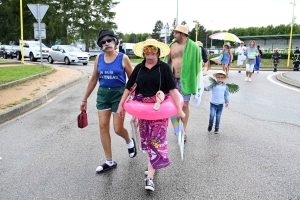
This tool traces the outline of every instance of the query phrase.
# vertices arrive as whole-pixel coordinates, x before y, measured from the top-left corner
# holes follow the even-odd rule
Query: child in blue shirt
[[[229,91],[228,87],[224,81],[225,77],[226,79],[227,77],[226,73],[222,70],[218,70],[213,76],[215,77],[217,81],[208,86],[203,88],[206,91],[212,91],[212,94],[210,102],[210,114],[208,130],[210,132],[212,129],[215,116],[216,116],[215,129],[214,133],[218,135],[219,131],[220,120],[223,108],[224,102],[226,106],[226,108],[229,104]]]

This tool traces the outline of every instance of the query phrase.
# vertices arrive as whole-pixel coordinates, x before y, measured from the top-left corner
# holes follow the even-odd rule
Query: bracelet
[[[87,102],[87,100],[82,100],[82,102]]]

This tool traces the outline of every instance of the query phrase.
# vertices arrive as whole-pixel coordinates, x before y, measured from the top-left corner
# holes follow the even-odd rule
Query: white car
[[[53,46],[52,46],[48,56],[48,62],[52,64],[52,63],[56,61],[59,62],[63,62],[68,65],[71,63],[82,63],[83,65],[87,65],[89,60],[89,54],[88,52],[84,52],[79,48],[75,46],[71,45],[55,45]]]

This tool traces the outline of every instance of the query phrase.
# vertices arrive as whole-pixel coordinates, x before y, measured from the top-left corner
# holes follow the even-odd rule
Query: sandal
[[[128,148],[129,157],[131,158],[134,158],[137,154],[136,144],[134,139],[132,137],[132,140],[134,144],[135,145],[131,148]],[[131,157],[130,154],[132,154],[133,153],[135,154]]]
[[[159,90],[156,94],[156,103],[155,103],[153,108],[155,109],[153,110],[157,110],[155,111],[159,110],[161,104],[164,100],[165,98],[165,94],[161,91]]]
[[[97,167],[96,170],[97,173],[101,173],[107,171],[116,167],[117,165],[117,163],[113,161],[113,165],[111,166],[109,166],[109,165],[105,163]]]

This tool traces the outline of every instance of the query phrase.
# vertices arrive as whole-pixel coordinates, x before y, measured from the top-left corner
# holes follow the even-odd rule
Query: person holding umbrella
[[[154,39],[147,39],[146,41],[140,42],[134,46],[134,51],[135,55],[144,59],[142,62],[135,67],[133,72],[128,81],[117,111],[118,116],[123,120],[125,112],[123,106],[129,95],[133,94],[133,100],[136,100],[146,104],[157,102],[159,106],[162,101],[168,98],[172,98],[177,108],[177,117],[181,119],[185,118],[185,115],[180,104],[180,97],[181,95],[176,88],[175,80],[170,67],[167,63],[160,61],[160,58],[168,55],[171,49],[165,44]],[[145,180],[145,190],[155,191],[155,186],[153,180],[155,171],[159,169],[164,168],[170,165],[168,154],[167,132],[169,119],[165,118],[161,118],[158,114],[157,119],[153,120],[139,119],[139,129],[140,133],[142,150],[146,151],[148,155],[148,168],[144,173],[148,176]]]
[[[224,48],[222,54],[223,55],[222,58],[221,62],[223,70],[226,74],[227,76],[229,71],[229,70],[228,66],[230,62],[231,64],[233,57],[232,53],[230,49],[230,45],[231,44],[227,43],[223,46]]]
[[[250,40],[249,43],[249,47],[247,47],[245,52],[244,53],[245,57],[246,55],[246,76],[245,81],[249,81],[249,82],[253,81],[251,79],[254,68],[254,66],[256,62],[256,57],[259,53],[256,47],[256,44],[254,40]]]

